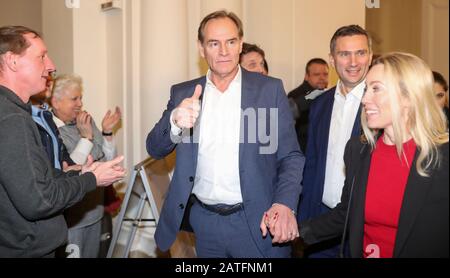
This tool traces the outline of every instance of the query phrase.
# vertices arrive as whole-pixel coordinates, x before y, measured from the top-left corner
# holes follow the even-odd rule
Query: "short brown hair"
[[[240,63],[241,61],[243,56],[249,53],[254,52],[255,52],[261,55],[264,60],[265,58],[265,53],[260,47],[255,44],[252,44],[244,42],[242,47],[242,51],[240,54]]]
[[[434,80],[434,82],[440,84],[443,88],[446,93],[448,90],[448,86],[447,82],[443,76],[443,75],[436,71],[432,71]]]
[[[241,21],[237,15],[232,12],[228,12],[225,10],[222,10],[211,13],[204,18],[203,19],[200,24],[198,30],[198,39],[202,44],[204,41],[204,30],[206,25],[209,21],[213,19],[224,18],[228,18],[232,20],[234,22],[238,29],[239,38],[243,38],[243,26]]]
[[[371,38],[368,32],[364,29],[358,25],[348,25],[346,26],[340,27],[334,34],[330,42],[330,53],[333,54],[335,50],[336,46],[336,42],[339,37],[353,36],[356,35],[364,35],[367,39],[368,46],[370,54],[372,51],[372,43]]]
[[[319,64],[324,65],[328,67],[328,65],[326,61],[324,59],[320,58],[312,58],[312,59],[308,61],[305,68],[305,72],[308,74],[309,74],[309,70],[311,65],[314,64]]]
[[[30,33],[35,35],[35,37],[41,37],[39,33],[27,27],[21,26],[5,26],[0,28],[0,72],[3,67],[3,55],[8,52],[11,52],[15,54],[22,54],[30,45],[28,41],[23,36]]]

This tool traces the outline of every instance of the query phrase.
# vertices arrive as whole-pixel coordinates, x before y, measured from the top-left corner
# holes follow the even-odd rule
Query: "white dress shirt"
[[[364,91],[365,82],[363,81],[355,87],[345,96],[341,91],[341,81],[338,81],[336,88],[329,133],[327,154],[325,176],[323,197],[322,201],[327,207],[334,208],[340,201],[345,178],[345,167],[343,158],[346,144],[350,138],[355,121],[355,118],[359,117],[358,112]]]
[[[212,205],[217,204],[226,204],[230,205],[242,202],[242,197],[240,185],[239,168],[239,148],[240,128],[241,106],[241,67],[225,92],[220,92],[209,78],[211,73],[208,70],[207,78],[202,100],[202,110],[198,119],[200,126],[199,142],[197,166],[193,190],[192,193],[196,195],[199,200],[206,204]],[[179,134],[180,130],[174,124],[171,119],[171,129],[173,134]]]

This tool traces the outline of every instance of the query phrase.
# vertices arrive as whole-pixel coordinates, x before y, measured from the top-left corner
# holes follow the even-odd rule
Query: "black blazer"
[[[416,163],[419,151],[416,151],[414,159],[409,175],[401,208],[394,250],[393,257],[449,257],[449,173],[448,169],[449,146],[448,142],[438,148],[440,156],[440,165],[431,171],[429,177],[421,177],[416,170]],[[362,257],[363,253],[364,219],[365,199],[367,183],[372,153],[369,145],[360,142],[360,138],[353,137],[347,144],[344,157],[346,168],[346,179],[341,198],[341,203],[328,213],[300,223],[300,234],[306,244],[312,244],[344,234],[343,233],[348,207],[348,228],[347,233],[351,257]]]

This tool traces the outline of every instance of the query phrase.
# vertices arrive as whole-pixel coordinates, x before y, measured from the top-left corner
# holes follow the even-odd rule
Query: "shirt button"
[[[182,209],[184,209],[184,204],[179,204],[179,208]]]
[[[189,179],[190,182],[193,182],[194,181],[194,177],[190,176]]]

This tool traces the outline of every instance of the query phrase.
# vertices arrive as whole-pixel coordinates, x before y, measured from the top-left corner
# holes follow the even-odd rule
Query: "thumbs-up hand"
[[[192,96],[188,98],[186,98],[174,109],[173,114],[173,120],[176,126],[180,128],[192,128],[195,124],[196,121],[199,116],[200,110],[201,108],[199,99],[202,93],[202,85],[196,85],[194,92]]]

